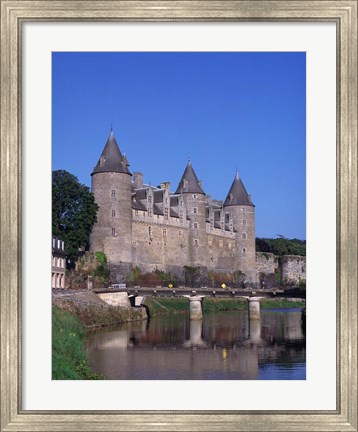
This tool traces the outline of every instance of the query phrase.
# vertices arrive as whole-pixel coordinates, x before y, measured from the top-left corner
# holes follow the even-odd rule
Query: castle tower
[[[92,190],[96,202],[99,206],[97,217],[97,223],[94,225],[90,239],[90,250],[94,252],[99,251],[103,251],[106,255],[109,263],[118,264],[126,264],[130,265],[132,261],[132,239],[131,174],[128,168],[129,165],[125,156],[121,154],[112,130],[100,158],[92,173]]]
[[[205,194],[197,177],[190,161],[189,161],[176,191],[176,194],[181,194],[187,213],[190,219],[188,238],[188,249],[190,265],[194,266],[207,267],[207,246],[206,225]]]
[[[233,227],[236,232],[236,269],[241,271],[246,274],[247,279],[254,283],[256,282],[255,224],[255,208],[244,186],[242,181],[237,173],[232,184],[223,206],[225,214],[229,214],[232,219]]]

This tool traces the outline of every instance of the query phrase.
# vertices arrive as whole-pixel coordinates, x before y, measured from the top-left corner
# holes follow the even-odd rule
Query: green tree
[[[81,184],[75,176],[64,170],[57,170],[52,172],[52,234],[61,238],[65,243],[65,247],[67,254],[67,268],[73,268],[79,254],[79,249],[87,245],[92,228],[97,219],[97,214],[98,206],[95,202],[94,197],[87,186]]]
[[[289,239],[282,237],[284,236],[279,235],[279,238],[274,239],[270,238],[256,238],[256,252],[265,252],[272,253],[279,256],[286,255],[297,255],[306,256],[306,241],[297,239]]]

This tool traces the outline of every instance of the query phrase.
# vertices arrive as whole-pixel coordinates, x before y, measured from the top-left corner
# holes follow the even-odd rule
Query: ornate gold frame
[[[1,431],[167,431],[334,431],[357,431],[357,258],[358,242],[357,217],[357,1],[292,0],[174,1],[71,1],[1,0],[1,242]],[[127,411],[93,412],[75,412],[23,411],[21,405],[21,221],[22,216],[21,165],[21,26],[24,21],[40,21],[90,20],[187,21],[332,21],[337,23],[337,211],[337,289],[338,293],[337,310],[337,409],[333,411],[276,412],[262,411],[173,411],[151,411],[131,413]]]

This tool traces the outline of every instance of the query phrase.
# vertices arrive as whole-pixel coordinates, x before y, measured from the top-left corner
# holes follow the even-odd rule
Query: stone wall
[[[276,272],[279,266],[279,257],[271,253],[261,252],[256,252],[256,269],[258,276],[261,274],[269,274],[274,273]]]
[[[261,252],[256,252],[256,265],[257,277],[261,287],[269,288],[279,284],[280,279],[283,285],[295,285],[306,281],[306,257],[302,256],[286,255],[287,256],[278,257],[271,253]]]
[[[292,284],[299,283],[306,280],[306,257],[300,256],[287,255],[280,258],[281,269],[282,279],[284,283]]]

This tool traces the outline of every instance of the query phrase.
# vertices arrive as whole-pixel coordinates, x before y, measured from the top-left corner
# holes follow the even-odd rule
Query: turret
[[[223,205],[224,213],[229,215],[232,220],[234,231],[236,231],[236,257],[235,270],[241,270],[251,282],[256,283],[256,260],[255,237],[255,207],[250,198],[241,179],[237,173],[226,198]]]
[[[187,215],[190,219],[189,232],[188,239],[189,265],[205,267],[207,266],[207,247],[206,224],[205,199],[205,194],[197,177],[190,161],[189,161],[175,193],[177,194],[181,194],[187,211]]]
[[[114,264],[131,263],[132,259],[132,219],[131,196],[131,174],[128,167],[129,165],[126,157],[120,151],[112,129],[110,135],[96,166],[91,174],[92,178],[92,191],[99,208],[97,215],[97,222],[93,228],[90,240],[90,250],[94,252],[99,251],[103,251],[106,255],[109,262]]]

